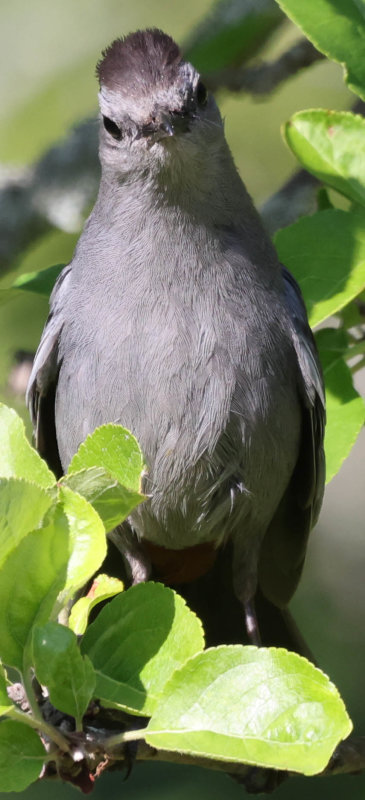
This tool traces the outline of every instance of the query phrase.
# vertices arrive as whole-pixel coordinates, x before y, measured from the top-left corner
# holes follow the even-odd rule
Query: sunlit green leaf
[[[73,606],[69,619],[69,626],[77,635],[81,635],[85,632],[89,615],[93,607],[99,603],[113,597],[123,591],[124,587],[123,583],[118,579],[105,574],[99,574],[94,579],[91,587],[86,596],[80,598]]]
[[[33,625],[45,623],[50,615],[60,589],[65,585],[70,545],[70,534],[66,515],[58,505],[52,513],[48,512],[48,525],[25,536],[4,561],[0,573],[0,607],[2,611],[0,617],[0,657],[2,661],[22,671],[24,654]]]
[[[6,479],[0,478],[0,566],[11,551],[18,545],[22,538],[35,529],[40,527],[46,513],[53,501],[52,497],[39,485],[30,483],[24,480],[12,478]]]
[[[0,606],[2,610],[0,617],[0,656],[4,662],[22,671],[25,649],[28,645],[32,627],[47,622],[51,613],[63,606],[78,588],[84,584],[100,566],[106,554],[106,538],[103,524],[95,511],[86,500],[65,487],[59,487],[59,503],[49,510],[43,528],[31,532],[22,538],[3,561],[0,573]]]
[[[11,720],[2,720],[0,724],[0,791],[5,792],[21,792],[39,777],[46,754],[38,734],[27,726]]]
[[[365,99],[365,61],[364,57],[365,39],[365,5],[364,0],[324,0],[277,0],[278,4],[286,13],[302,30],[318,49],[330,58],[342,64],[345,68],[346,78],[349,88]]]
[[[316,338],[324,373],[326,392],[327,422],[325,436],[326,468],[327,483],[329,482],[339,470],[343,462],[349,454],[365,422],[365,405],[363,399],[354,388],[350,369],[345,362],[343,357],[347,350],[347,338],[344,330],[324,329],[317,332]]]
[[[92,467],[68,475],[63,478],[62,484],[79,493],[94,507],[104,524],[106,532],[110,531],[118,525],[130,514],[132,510],[144,500],[145,496],[134,490],[123,486],[102,467]]]
[[[302,111],[294,115],[284,127],[284,133],[286,141],[302,165],[319,179],[357,203],[365,205],[365,122],[364,117],[346,112],[316,110]]]
[[[102,467],[121,484],[137,492],[140,487],[141,474],[143,469],[143,457],[137,441],[130,431],[120,426],[110,423],[99,427],[85,439],[72,459],[68,471],[68,475],[91,467]]]
[[[118,707],[136,714],[148,715],[153,711],[166,682],[176,668],[182,665],[189,657],[203,648],[204,642],[200,620],[187,607],[181,597],[168,588],[156,583],[149,582],[137,585],[115,598],[103,608],[95,621],[88,627],[82,642],[82,651],[89,655],[97,674],[96,697],[100,698],[104,705]]]
[[[82,587],[97,570],[105,558],[107,547],[104,527],[100,518],[91,505],[81,496],[64,486],[60,486],[59,493],[65,515],[69,526],[70,554],[67,569],[67,573],[62,592],[62,602],[65,603],[78,589]]]
[[[87,709],[94,692],[96,679],[94,670],[89,658],[81,655],[76,636],[70,629],[56,623],[49,622],[42,626],[36,626],[33,631],[32,650],[34,667],[39,682],[47,687],[52,704],[59,710],[76,718],[77,729],[80,729],[83,716]]]
[[[365,285],[365,215],[334,209],[329,209],[301,219],[292,225],[276,233],[275,243],[281,260],[293,274],[300,285],[307,308],[311,327],[315,326],[338,311],[361,292]]]
[[[0,476],[10,478],[10,477],[23,478],[47,488],[55,484],[56,478],[36,451],[29,443],[26,437],[24,423],[14,410],[9,408],[5,404],[0,404]]]
[[[297,654],[282,649],[233,646],[224,646],[199,653],[173,674],[147,727],[146,741],[152,746],[222,760],[241,762],[311,775],[323,771],[338,742],[350,733],[352,726],[344,705],[335,687],[323,673]]]

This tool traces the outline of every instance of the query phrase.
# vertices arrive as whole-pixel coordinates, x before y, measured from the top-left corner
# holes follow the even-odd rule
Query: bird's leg
[[[249,642],[254,645],[261,646],[262,642],[255,606],[255,597],[257,589],[257,565],[260,543],[260,536],[254,535],[249,538],[242,536],[236,536],[233,542],[232,564],[233,582],[234,591],[236,596],[243,608],[246,632]]]
[[[148,580],[151,572],[151,566],[150,561],[140,544],[136,536],[127,524],[116,528],[108,534],[108,537],[118,549],[122,556],[130,585],[134,585]]]
[[[245,623],[247,635],[250,643],[257,646],[261,646],[262,643],[256,613],[254,599],[249,599],[251,600],[246,600],[243,604],[245,619]]]

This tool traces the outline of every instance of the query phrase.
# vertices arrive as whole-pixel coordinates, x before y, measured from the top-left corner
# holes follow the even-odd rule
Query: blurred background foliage
[[[14,176],[27,181],[27,169],[45,150],[66,136],[71,126],[87,117],[94,119],[97,107],[95,67],[101,51],[112,39],[140,27],[159,26],[195,53],[197,62],[204,54],[190,36],[212,6],[211,0],[134,0],[133,4],[122,0],[35,0],[28,4],[21,0],[3,0],[0,9],[0,44],[5,78],[0,85],[0,186]],[[291,608],[321,667],[332,677],[346,702],[357,733],[365,734],[365,704],[363,699],[365,598],[364,493],[363,463],[364,437],[360,437],[350,456],[327,490],[322,516],[311,541],[304,576]],[[295,111],[309,107],[344,109],[352,107],[355,98],[344,85],[341,67],[323,59],[279,87],[271,96],[256,100],[247,95],[218,91],[218,99],[226,124],[226,133],[238,167],[258,207],[291,176],[297,164],[281,138],[280,127]],[[133,800],[148,798],[179,800],[188,794],[191,800],[242,797],[246,792],[226,776],[195,768],[147,763],[136,767],[125,785],[120,773],[104,775],[96,785],[94,798],[118,798],[122,792]],[[16,408],[27,419],[23,397],[12,377],[15,351],[35,351],[48,309],[47,298],[19,292],[10,302],[0,303],[0,399]],[[12,283],[15,275],[70,260],[82,221],[73,219],[60,228],[50,227],[35,241],[25,247],[0,279],[0,291]],[[294,778],[281,786],[275,795],[280,798],[316,798],[336,800],[345,793],[354,800],[365,797],[365,776],[328,778]],[[274,32],[260,51],[260,59],[272,59],[300,37],[299,31],[288,20],[276,27],[275,16],[270,24]],[[75,790],[68,785],[40,783],[23,792],[25,800],[40,800],[52,791],[54,798],[68,798]],[[357,373],[358,386],[365,383],[362,373]],[[265,5],[265,0],[255,0],[257,5]],[[252,28],[248,42],[256,35]],[[94,187],[90,187],[90,204]]]

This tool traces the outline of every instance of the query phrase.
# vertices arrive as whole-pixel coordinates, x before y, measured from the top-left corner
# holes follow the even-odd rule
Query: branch
[[[96,194],[100,169],[97,157],[97,121],[84,122],[72,130],[68,138],[48,151],[32,169],[4,170],[0,180],[0,277],[13,268],[14,262],[23,250],[44,234],[56,227],[69,232],[77,230],[81,227],[83,213]],[[267,228],[270,233],[293,222],[299,216],[315,211],[315,199],[318,181],[301,169],[282,189],[266,202],[262,209],[262,215]]]
[[[143,739],[139,741],[134,750],[127,749],[121,745],[109,750],[106,746],[108,738],[103,742],[101,731],[89,730],[83,746],[79,738],[79,752],[84,751],[85,759],[85,769],[91,769],[93,774],[97,776],[104,770],[115,769],[118,764],[120,769],[126,768],[130,771],[131,763],[145,761],[155,761],[197,766],[216,771],[227,773],[238,782],[243,785],[249,793],[267,793],[273,791],[281,782],[294,774],[283,771],[243,764],[212,759],[202,756],[196,756],[173,751],[155,749],[147,744]],[[325,770],[316,777],[343,774],[357,774],[365,771],[365,737],[354,737],[340,743]],[[73,779],[68,777],[67,768],[61,769],[64,779]],[[62,756],[66,765],[70,756]],[[52,776],[52,766],[50,765],[50,773]],[[135,738],[135,730],[131,736]],[[70,737],[72,743],[72,733]]]
[[[97,157],[98,125],[96,119],[83,122],[71,130],[67,138],[47,151],[33,167],[21,169],[3,167],[0,173],[0,276],[10,269],[13,262],[26,247],[39,237],[55,226],[67,232],[77,231],[82,223],[82,213],[95,196],[99,179],[100,169]]]
[[[234,92],[244,91],[257,96],[266,95],[272,92],[283,82],[301,70],[326,57],[306,39],[302,38],[275,61],[263,63],[259,65],[241,69],[233,68],[228,68],[206,74],[204,80],[210,90],[215,91],[220,88],[224,88]]]
[[[68,232],[80,229],[84,212],[96,194],[100,171],[97,155],[98,126],[96,119],[83,122],[71,130],[69,136],[46,152],[33,167],[20,169],[5,167],[0,167],[0,277],[13,267],[13,263],[23,250],[48,231],[55,227]],[[207,82],[211,89],[226,85],[234,91],[245,89],[255,94],[269,93],[281,82],[293,75],[300,69],[324,57],[304,38],[275,62],[245,69],[231,69],[207,75]],[[298,217],[315,209],[315,196],[318,182],[302,170],[265,204],[262,211],[267,228],[271,232],[290,223]],[[356,112],[363,113],[363,109],[354,107]]]
[[[356,774],[361,773],[365,771],[365,736],[360,737],[350,737],[339,744],[328,765],[321,775]]]
[[[295,173],[285,184],[262,205],[260,213],[267,231],[272,236],[278,229],[286,227],[296,221],[299,217],[314,213],[317,209],[317,195],[318,189],[321,184],[319,180],[305,170],[301,169]]]
[[[157,749],[147,744],[143,738],[146,729],[139,727],[147,723],[147,719],[133,718],[118,710],[101,708],[98,703],[91,703],[85,721],[85,732],[70,731],[70,718],[55,709],[47,698],[42,704],[42,713],[44,720],[44,730],[54,742],[58,744],[55,734],[60,736],[59,749],[55,749],[49,754],[54,760],[48,759],[43,774],[43,778],[54,777],[56,771],[63,779],[79,785],[87,785],[106,770],[118,768],[129,770],[134,762],[149,761],[156,761],[198,766],[211,770],[228,773],[231,777],[244,785],[247,791],[254,793],[271,791],[292,773],[196,755]],[[365,771],[365,737],[357,737],[353,736],[340,743],[320,776],[361,773]],[[25,709],[17,712],[24,720],[26,707],[26,700],[23,688],[17,684],[8,693],[14,701]]]
[[[197,756],[181,753],[176,751],[158,750],[141,741],[138,745],[136,756],[136,761],[154,760],[199,766],[218,771],[228,772],[233,775],[244,776],[253,768],[249,765],[234,763],[229,763],[201,756]],[[349,737],[348,739],[340,743],[327,766],[319,776],[324,777],[331,775],[360,773],[365,771],[365,737]],[[121,752],[119,756],[115,752],[107,754],[113,759],[125,759],[125,754]],[[267,773],[268,769],[261,768]]]
[[[261,206],[260,213],[268,233],[273,236],[276,231],[295,222],[299,217],[314,213],[318,209],[317,202],[317,193],[322,182],[304,169],[300,169],[274,194]],[[353,113],[365,116],[365,103],[358,99],[352,108]]]

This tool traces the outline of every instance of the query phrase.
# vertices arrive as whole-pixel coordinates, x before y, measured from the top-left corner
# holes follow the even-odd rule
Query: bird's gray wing
[[[62,468],[58,451],[55,422],[55,398],[59,369],[59,340],[63,325],[63,316],[64,298],[68,291],[70,277],[71,265],[67,265],[62,271],[57,280],[50,298],[50,311],[34,361],[27,388],[26,399],[33,425],[36,446],[38,450],[58,477],[62,474]]]
[[[323,379],[317,351],[313,336],[308,323],[306,311],[299,287],[290,273],[283,267],[285,300],[292,325],[292,339],[299,367],[299,390],[302,409],[302,430],[298,458],[291,480],[265,536],[260,556],[259,573],[259,583],[265,595],[278,606],[285,606],[294,592],[300,577],[305,557],[309,532],[317,520],[322,503],[325,479],[325,465],[323,444],[325,421],[325,404]]]

